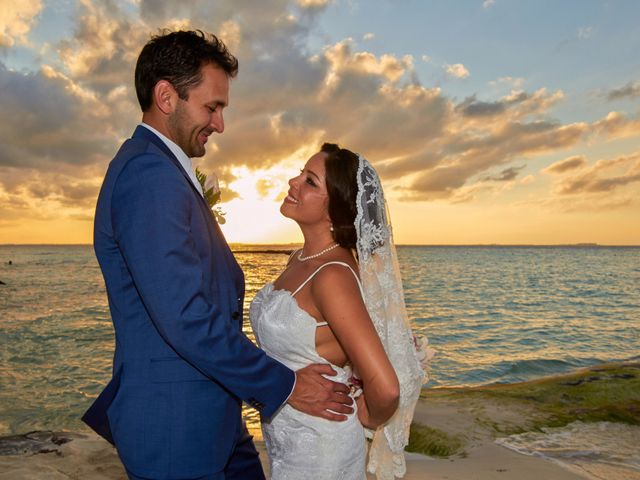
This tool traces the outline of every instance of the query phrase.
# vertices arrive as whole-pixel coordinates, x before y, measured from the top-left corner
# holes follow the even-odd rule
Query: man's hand
[[[313,364],[296,371],[295,387],[287,402],[295,409],[314,416],[336,421],[343,421],[348,418],[343,414],[351,414],[354,410],[351,406],[354,400],[348,395],[350,390],[346,385],[326,379],[323,375],[333,376],[337,373],[328,365],[324,364]]]

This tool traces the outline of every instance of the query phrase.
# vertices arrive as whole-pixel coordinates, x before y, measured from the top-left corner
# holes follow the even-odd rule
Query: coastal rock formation
[[[61,445],[70,442],[72,439],[71,435],[57,432],[45,431],[35,431],[24,434],[0,437],[0,455],[18,455],[48,453],[59,453]]]

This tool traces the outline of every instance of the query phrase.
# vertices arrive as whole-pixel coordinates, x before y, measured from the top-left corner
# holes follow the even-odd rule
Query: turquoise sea
[[[432,364],[430,386],[456,386],[514,382],[567,371],[579,367],[605,362],[638,358],[640,347],[640,247],[516,247],[482,246],[472,247],[408,246],[398,248],[408,310],[415,330],[427,334],[437,353]],[[103,281],[91,246],[36,246],[0,245],[0,307],[0,435],[43,429],[83,430],[79,417],[109,379],[114,339]],[[246,274],[247,292],[245,307],[264,283],[274,279],[285,263],[288,256],[273,250],[291,250],[292,246],[235,245],[234,251]],[[259,422],[256,413],[247,409],[246,414],[249,424],[256,428]]]

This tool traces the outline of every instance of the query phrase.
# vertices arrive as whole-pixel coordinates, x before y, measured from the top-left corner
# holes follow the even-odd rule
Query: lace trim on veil
[[[405,308],[402,284],[387,207],[378,175],[368,161],[359,155],[357,206],[356,226],[358,260],[366,307],[398,378],[400,387],[400,396],[398,410],[385,424],[374,431],[367,430],[367,436],[373,439],[369,450],[368,471],[376,474],[377,480],[392,480],[396,477],[403,477],[406,472],[404,449],[408,443],[410,426],[416,404],[423,384],[427,379],[418,354]]]

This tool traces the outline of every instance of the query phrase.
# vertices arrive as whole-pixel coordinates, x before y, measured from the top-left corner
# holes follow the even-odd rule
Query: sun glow
[[[228,242],[236,243],[286,243],[299,241],[301,237],[297,225],[280,214],[279,208],[288,189],[287,180],[296,173],[296,166],[291,161],[268,169],[252,170],[245,167],[233,168],[231,173],[237,178],[227,185],[227,189],[237,192],[240,196],[224,203],[224,187],[222,187],[222,199],[221,208],[226,214],[226,223],[220,226]]]
[[[230,173],[236,178],[225,186],[221,186],[222,198],[221,208],[226,214],[226,223],[220,226],[229,243],[302,243],[302,236],[296,223],[282,216],[279,209],[288,190],[288,180],[296,175],[311,156],[317,152],[318,141],[314,141],[294,151],[289,157],[282,159],[270,167],[261,169],[251,169],[244,166],[231,168]],[[225,203],[224,190],[236,191],[240,196]],[[318,131],[319,136],[323,133]]]

